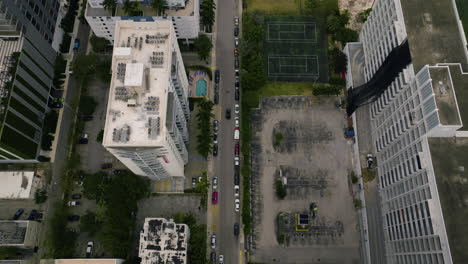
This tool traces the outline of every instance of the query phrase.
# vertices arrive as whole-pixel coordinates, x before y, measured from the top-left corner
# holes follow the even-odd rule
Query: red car
[[[237,143],[235,145],[235,155],[237,158],[240,154],[240,145],[241,144]]]
[[[213,204],[217,204],[218,200],[218,192],[216,191],[212,193],[212,202]]]

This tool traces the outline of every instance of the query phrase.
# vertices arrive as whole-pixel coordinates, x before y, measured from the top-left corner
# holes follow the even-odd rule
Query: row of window
[[[392,263],[404,264],[445,264],[442,253],[436,253],[434,254],[421,254],[401,255],[395,256],[396,260],[396,261]]]

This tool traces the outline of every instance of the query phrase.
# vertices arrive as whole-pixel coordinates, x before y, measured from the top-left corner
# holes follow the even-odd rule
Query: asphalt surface
[[[216,50],[215,55],[216,63],[216,67],[220,70],[221,74],[219,93],[220,99],[218,109],[216,116],[220,121],[220,126],[218,134],[219,149],[218,156],[213,158],[214,168],[214,176],[218,176],[218,204],[212,207],[219,207],[213,209],[213,218],[210,230],[215,231],[217,238],[217,256],[224,255],[225,263],[239,263],[240,259],[240,253],[239,238],[234,235],[233,227],[235,223],[240,223],[240,212],[235,212],[234,207],[234,145],[235,145],[233,136],[235,115],[234,108],[236,102],[234,99],[234,85],[235,81],[234,70],[234,57],[233,52],[234,48],[234,17],[239,15],[238,0],[233,1],[229,0],[218,0],[217,9],[216,42]],[[227,120],[224,113],[227,108],[231,108],[231,119]]]

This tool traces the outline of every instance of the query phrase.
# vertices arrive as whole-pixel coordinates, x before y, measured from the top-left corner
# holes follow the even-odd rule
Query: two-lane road
[[[220,98],[218,107],[221,108],[217,116],[220,120],[220,126],[218,139],[219,145],[218,157],[214,157],[214,176],[218,176],[218,182],[219,202],[216,206],[213,222],[217,237],[217,256],[224,255],[225,263],[239,263],[240,257],[239,237],[234,235],[234,223],[240,223],[240,212],[235,212],[234,195],[234,146],[235,144],[233,136],[235,115],[234,109],[234,105],[239,102],[234,101],[234,87],[235,83],[234,66],[234,17],[239,16],[238,12],[239,8],[238,3],[239,0],[218,0],[217,9],[216,44],[216,49],[215,56],[217,69],[221,71],[220,87],[219,92]],[[231,119],[225,119],[225,109],[231,108]]]

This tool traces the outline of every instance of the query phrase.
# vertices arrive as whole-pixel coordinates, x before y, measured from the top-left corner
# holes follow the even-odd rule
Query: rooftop
[[[56,259],[55,262],[55,264],[119,264],[123,262],[125,260],[121,259]]]
[[[156,22],[117,21],[116,27],[112,65],[112,76],[103,144],[107,146],[145,146],[152,145],[163,139],[161,135],[165,134],[166,113],[172,102],[167,100],[171,98],[168,85],[173,61],[172,43],[176,41],[171,21],[164,20]]]
[[[432,81],[432,85],[435,96],[436,103],[438,110],[439,117],[442,125],[460,125],[461,121],[458,113],[454,90],[450,76],[450,72],[448,66],[438,66],[434,67],[430,66],[429,70]]]
[[[455,92],[458,104],[463,126],[460,130],[468,130],[468,88],[467,90],[468,84],[468,72],[463,73],[459,65],[449,65],[450,71],[450,75],[452,79],[453,85],[455,88]]]
[[[169,8],[164,11],[164,15],[162,16],[193,16],[194,14],[195,0],[187,0],[184,8]],[[142,16],[159,16],[159,14],[148,4],[140,3],[140,7],[142,12]],[[123,6],[121,6],[117,8],[116,12],[116,16],[128,16],[124,11],[122,7]]]
[[[187,245],[189,237],[189,232],[187,224],[177,224],[172,221],[172,219],[168,221],[163,218],[146,218],[145,221],[143,230],[140,234],[140,243],[139,256],[142,260],[141,264],[184,264],[187,260]]]
[[[28,225],[28,221],[0,221],[0,245],[19,245],[24,244]]]
[[[32,190],[35,183],[34,171],[0,171],[0,180],[2,184],[0,184],[0,198],[15,199],[27,199],[32,198]]]
[[[468,251],[466,250],[468,243],[468,225],[465,224],[468,217],[468,138],[428,138],[432,161],[441,205],[451,252],[453,263],[465,263],[468,258]]]
[[[412,62],[416,73],[426,64],[433,65],[440,63],[461,63],[464,69],[466,69],[467,61],[462,39],[460,33],[452,0],[412,0],[410,1],[400,1],[402,7],[409,45],[412,56]]]

